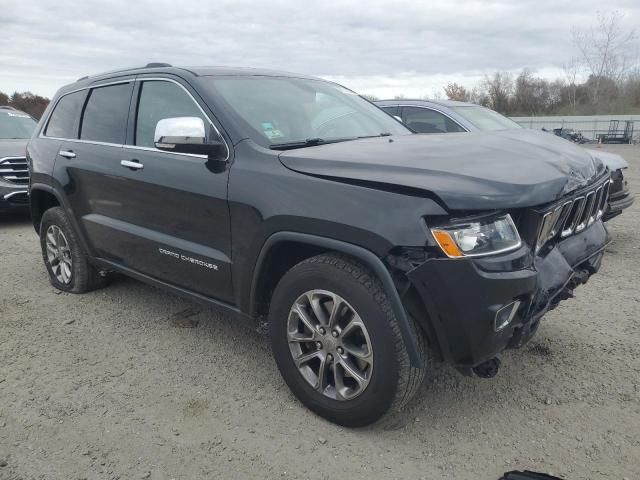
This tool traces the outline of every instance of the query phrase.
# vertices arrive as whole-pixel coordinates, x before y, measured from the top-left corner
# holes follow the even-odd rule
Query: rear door
[[[120,163],[126,135],[130,103],[134,85],[134,77],[114,82],[98,85],[84,92],[86,96],[79,117],[79,125],[73,138],[65,140],[61,146],[55,166],[55,177],[61,181],[68,201],[79,224],[95,256],[122,264],[125,263],[121,246],[125,240],[120,230],[109,227],[103,228],[107,218],[111,222],[120,220],[126,216],[126,206],[127,179],[120,175],[121,170]],[[138,246],[129,245],[134,253]]]

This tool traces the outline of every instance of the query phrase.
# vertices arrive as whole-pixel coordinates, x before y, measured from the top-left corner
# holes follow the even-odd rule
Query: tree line
[[[449,99],[480,104],[506,115],[517,116],[619,114],[640,114],[640,73],[636,73],[625,78],[616,80],[610,77],[589,75],[586,81],[579,83],[568,83],[562,79],[549,80],[535,76],[530,70],[525,69],[515,77],[508,72],[497,72],[487,77],[475,87],[469,90],[455,83],[450,83],[443,89]]]
[[[576,55],[563,65],[561,78],[548,79],[537,76],[529,69],[523,69],[517,76],[509,72],[499,71],[485,77],[472,88],[467,88],[456,82],[449,83],[444,89],[445,95],[451,100],[471,102],[491,108],[503,114],[515,116],[622,114],[640,114],[640,59],[636,31],[624,29],[623,21],[624,16],[618,12],[608,14],[598,13],[596,22],[587,31],[572,29],[573,45]]]
[[[451,82],[443,89],[449,99],[478,103],[508,115],[580,115],[640,113],[640,60],[638,55],[637,36],[635,30],[626,30],[623,25],[624,16],[618,12],[608,13],[598,13],[596,23],[586,30],[572,29],[573,44],[576,55],[563,66],[563,77],[552,80],[536,77],[531,70],[525,69],[515,77],[508,72],[495,72],[470,90]]]
[[[40,119],[50,101],[50,99],[28,92],[15,92],[11,95],[7,95],[6,93],[0,92],[0,106],[9,106],[27,113],[36,119]]]

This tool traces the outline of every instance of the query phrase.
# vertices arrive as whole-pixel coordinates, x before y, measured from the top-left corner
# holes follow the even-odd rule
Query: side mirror
[[[401,117],[397,115],[393,115],[393,117],[397,120],[402,123],[405,123],[403,122]]]
[[[204,121],[198,117],[175,117],[159,120],[156,126],[154,137],[154,146],[160,150],[180,153],[197,154],[212,156],[218,156],[222,154],[224,150],[224,145],[222,141],[211,140],[207,141],[207,136]]]

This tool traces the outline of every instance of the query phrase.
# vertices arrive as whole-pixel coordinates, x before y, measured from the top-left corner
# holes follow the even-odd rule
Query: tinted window
[[[28,115],[18,112],[8,112],[6,113],[0,112],[0,139],[25,139],[30,138],[36,125],[36,123]]]
[[[45,133],[46,136],[64,138],[77,138],[77,133],[74,129],[75,122],[80,112],[82,101],[85,95],[85,91],[80,91],[62,97],[55,107],[50,117]]]
[[[404,123],[418,133],[444,133],[465,131],[460,126],[445,115],[429,108],[415,107],[404,107],[403,112]]]
[[[398,107],[396,106],[382,106],[381,109],[390,115],[394,116],[398,115]]]
[[[182,87],[170,82],[162,81],[147,81],[142,84],[139,97],[136,127],[135,145],[149,147],[154,147],[154,135],[156,126],[159,120],[174,117],[198,117],[202,119],[206,126],[209,122],[191,98]]]
[[[108,143],[123,144],[125,140],[127,120],[132,86],[128,83],[96,88],[91,90],[84,110],[80,134],[81,139]]]

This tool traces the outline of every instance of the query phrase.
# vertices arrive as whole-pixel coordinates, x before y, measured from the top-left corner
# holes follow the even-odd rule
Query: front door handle
[[[138,161],[122,160],[121,160],[120,164],[124,167],[134,170],[144,169],[144,165]]]
[[[61,150],[60,152],[59,150],[59,155],[68,159],[71,159],[76,158],[76,154],[72,151],[67,151]]]

